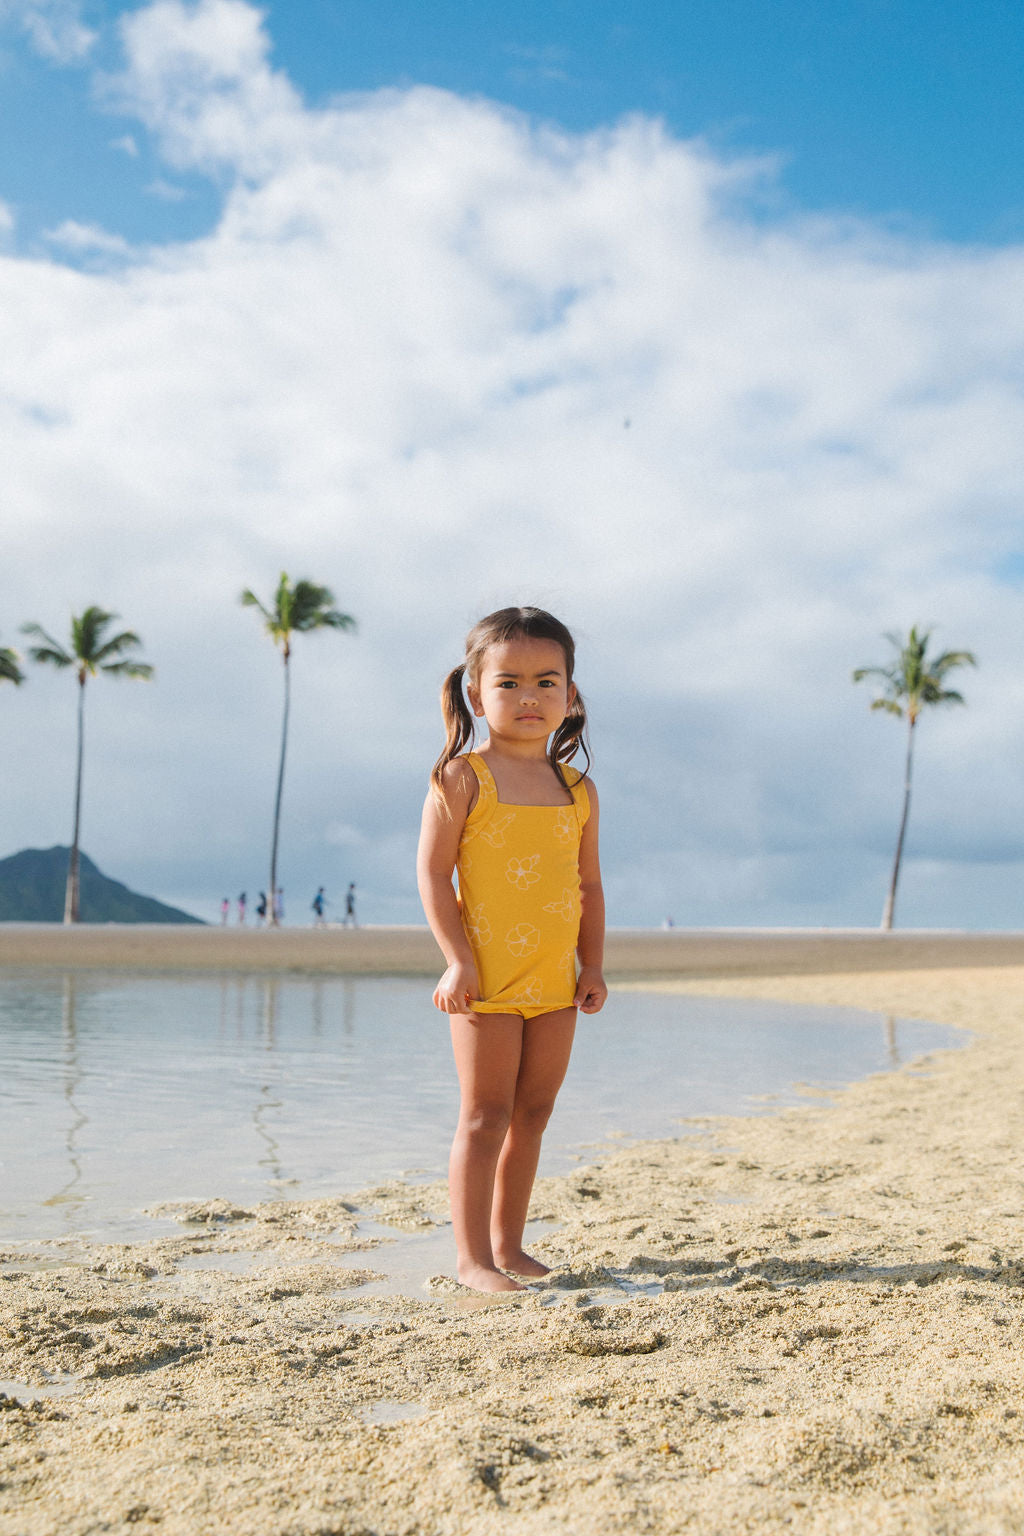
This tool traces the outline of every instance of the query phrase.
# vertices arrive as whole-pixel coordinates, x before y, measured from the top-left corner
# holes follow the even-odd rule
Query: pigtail
[[[443,777],[446,766],[462,752],[463,748],[473,742],[475,733],[473,717],[466,702],[463,691],[463,680],[466,669],[465,664],[460,664],[447,675],[442,686],[441,695],[441,705],[446,731],[445,746],[431,772],[431,788],[435,801],[450,815],[445,793]]]
[[[587,735],[587,719],[583,698],[578,691],[565,717],[553,735],[549,748],[549,760],[559,778],[566,782],[561,765],[570,761],[580,749],[584,753],[585,763],[584,773],[590,770],[591,760]]]

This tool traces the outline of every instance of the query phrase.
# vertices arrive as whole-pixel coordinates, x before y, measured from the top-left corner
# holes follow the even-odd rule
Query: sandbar
[[[331,974],[432,975],[444,966],[440,951],[426,926],[387,926],[346,929],[340,926],[271,928],[170,925],[0,923],[0,967],[62,967],[162,971],[304,971]],[[1012,932],[980,933],[862,929],[708,929],[611,929],[607,936],[606,971],[617,979],[653,977],[723,977],[1024,964],[1024,934]]]

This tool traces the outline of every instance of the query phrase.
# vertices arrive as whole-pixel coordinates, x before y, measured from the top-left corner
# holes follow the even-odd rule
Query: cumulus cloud
[[[97,34],[83,22],[80,0],[4,0],[0,5],[0,20],[13,21],[26,34],[35,50],[44,57],[59,65],[70,65],[82,61],[91,50]]]
[[[196,5],[177,0],[156,0],[150,5],[125,15],[120,25],[128,65],[124,73],[107,83],[111,95],[156,133],[169,163],[213,171],[226,166],[259,178],[304,153],[310,130],[298,94],[284,75],[270,69],[269,44],[260,12],[244,0],[200,0]]]
[[[901,736],[848,681],[851,668],[883,656],[882,630],[935,621],[942,643],[976,649],[984,667],[966,680],[970,709],[924,725],[904,905],[906,921],[1021,922],[1023,693],[1015,650],[1021,591],[999,576],[1020,536],[1024,252],[900,242],[863,223],[809,219],[769,225],[754,211],[765,166],[731,162],[640,117],[582,137],[541,128],[495,105],[424,88],[352,98],[312,111],[275,67],[261,15],[242,0],[158,1],[126,16],[117,97],[148,128],[172,170],[209,173],[224,186],[223,214],[205,239],[139,253],[114,273],[72,271],[55,260],[9,259],[1,267],[0,411],[8,449],[5,494],[18,511],[0,584],[2,628],[102,601],[142,631],[159,676],[152,686],[97,686],[91,701],[85,847],[121,877],[193,902],[261,881],[277,739],[280,662],[236,596],[244,584],[268,594],[281,568],[328,583],[361,632],[299,640],[285,829],[286,887],[359,881],[368,917],[416,920],[411,860],[425,775],[438,747],[437,684],[479,613],[512,600],[546,603],[579,631],[581,682],[592,711],[614,921],[876,922],[898,807]],[[0,828],[9,847],[66,837],[72,702],[55,678],[38,678],[11,701],[21,767]]]

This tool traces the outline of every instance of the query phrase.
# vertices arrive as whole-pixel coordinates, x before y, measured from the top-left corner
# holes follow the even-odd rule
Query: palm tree
[[[66,889],[64,920],[66,924],[79,922],[79,848],[84,732],[84,710],[85,688],[88,678],[102,672],[116,677],[149,678],[154,674],[152,666],[125,655],[141,645],[139,637],[132,631],[124,631],[107,638],[106,631],[119,616],[90,605],[80,616],[72,616],[70,648],[66,649],[39,625],[34,623],[22,626],[22,632],[39,638],[44,643],[28,648],[33,661],[62,669],[74,667],[79,687],[77,717],[77,752],[74,826]]]
[[[0,681],[6,680],[18,685],[24,681],[24,675],[20,667],[20,658],[17,652],[10,648],[0,646]]]
[[[888,666],[859,668],[852,673],[854,683],[870,677],[880,680],[883,692],[871,704],[872,710],[884,710],[908,721],[908,731],[905,762],[903,806],[892,872],[881,924],[883,931],[892,930],[896,892],[910,805],[915,728],[922,710],[930,705],[963,704],[964,700],[959,692],[942,686],[949,673],[960,666],[977,666],[976,657],[970,651],[947,651],[931,658],[926,654],[932,633],[912,627],[906,639],[892,632],[885,635],[897,654]]]
[[[249,589],[243,590],[240,600],[243,606],[257,607],[263,617],[265,630],[281,649],[284,668],[284,704],[281,743],[273,822],[269,893],[271,923],[277,926],[277,864],[280,818],[286,757],[290,704],[290,675],[291,635],[323,628],[354,630],[356,619],[333,608],[334,596],[328,588],[303,579],[291,584],[286,573],[282,572],[271,606],[267,606]]]

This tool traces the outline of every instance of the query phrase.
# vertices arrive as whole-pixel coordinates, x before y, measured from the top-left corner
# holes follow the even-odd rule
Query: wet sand
[[[446,1212],[444,1186],[384,1186],[330,1201],[280,1202],[243,1211],[216,1202],[171,1212],[170,1236],[133,1246],[47,1247],[2,1254],[0,1262],[0,1532],[28,1536],[150,1530],[266,1536],[460,1536],[641,1533],[1018,1533],[1024,1530],[1024,1277],[1020,1146],[1024,1129],[1024,965],[971,956],[949,939],[941,961],[925,968],[835,968],[801,973],[651,981],[688,991],[851,1006],[951,1023],[972,1031],[970,1043],[854,1085],[828,1102],[701,1123],[675,1140],[630,1145],[538,1187],[532,1215],[554,1223],[534,1249],[555,1269],[525,1295],[485,1305],[444,1279],[392,1296],[371,1278],[387,1268],[391,1237],[436,1256]]]
[[[432,975],[444,966],[440,952],[426,926],[343,928],[337,926],[269,929],[210,926],[0,923],[0,967],[77,967],[124,970],[192,971],[304,971],[338,974]],[[611,929],[607,936],[606,971],[619,979],[650,977],[727,977],[1024,964],[1024,933],[949,933],[901,931],[885,934],[876,929],[838,930],[641,930]]]

